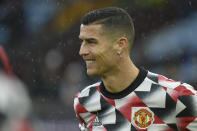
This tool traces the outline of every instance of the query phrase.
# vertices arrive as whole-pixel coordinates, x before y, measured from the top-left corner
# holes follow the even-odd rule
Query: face
[[[102,77],[108,75],[114,71],[116,67],[117,63],[117,55],[115,43],[110,37],[102,33],[102,25],[96,24],[91,24],[89,25],[81,25],[80,29],[80,33],[79,37],[81,40],[82,41],[79,53],[82,57],[86,63],[87,70],[87,74],[91,76],[100,76]]]

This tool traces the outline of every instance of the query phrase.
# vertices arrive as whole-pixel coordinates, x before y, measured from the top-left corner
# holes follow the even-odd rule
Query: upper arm
[[[80,93],[78,93],[75,95],[74,102],[74,110],[76,114],[76,117],[80,120],[79,127],[81,131],[86,131],[87,127],[86,129],[86,124],[84,119],[79,115],[82,113],[84,113],[89,112],[83,107],[84,106],[80,104],[78,97]]]
[[[179,130],[190,130],[192,131],[197,129],[197,94],[195,90],[191,88],[189,90],[193,93],[191,94],[187,94],[187,95],[185,94],[178,97],[176,108],[178,109],[176,109],[177,117],[176,115],[177,122],[177,126]],[[183,91],[186,92],[188,93],[188,91]],[[186,89],[188,89],[187,87]]]

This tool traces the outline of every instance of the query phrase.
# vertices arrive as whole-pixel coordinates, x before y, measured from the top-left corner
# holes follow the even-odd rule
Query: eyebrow
[[[87,41],[97,41],[97,39],[93,38],[85,38],[84,40]],[[83,40],[83,39],[79,37],[80,40]]]

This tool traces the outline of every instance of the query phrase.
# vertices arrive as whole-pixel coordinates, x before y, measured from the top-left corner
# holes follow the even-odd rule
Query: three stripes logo
[[[98,118],[97,115],[93,122],[93,126],[101,126],[102,124]]]

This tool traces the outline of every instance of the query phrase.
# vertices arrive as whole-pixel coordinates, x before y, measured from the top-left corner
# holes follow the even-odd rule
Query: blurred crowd
[[[10,63],[12,67],[14,76],[22,82],[25,86],[22,87],[26,93],[28,101],[31,114],[30,118],[33,123],[44,127],[41,131],[62,131],[66,129],[73,131],[77,130],[77,121],[73,109],[73,98],[76,92],[89,84],[99,80],[97,77],[88,77],[86,74],[85,65],[78,54],[80,43],[78,37],[79,33],[80,19],[86,12],[98,8],[109,6],[117,6],[126,9],[132,17],[134,22],[136,32],[135,43],[131,53],[131,57],[138,66],[142,66],[154,72],[162,74],[170,78],[188,83],[197,88],[197,4],[196,0],[123,0],[35,0],[0,0],[0,45],[4,47],[8,55]],[[0,102],[2,102],[1,97],[0,93]],[[21,94],[16,92],[18,96]]]

